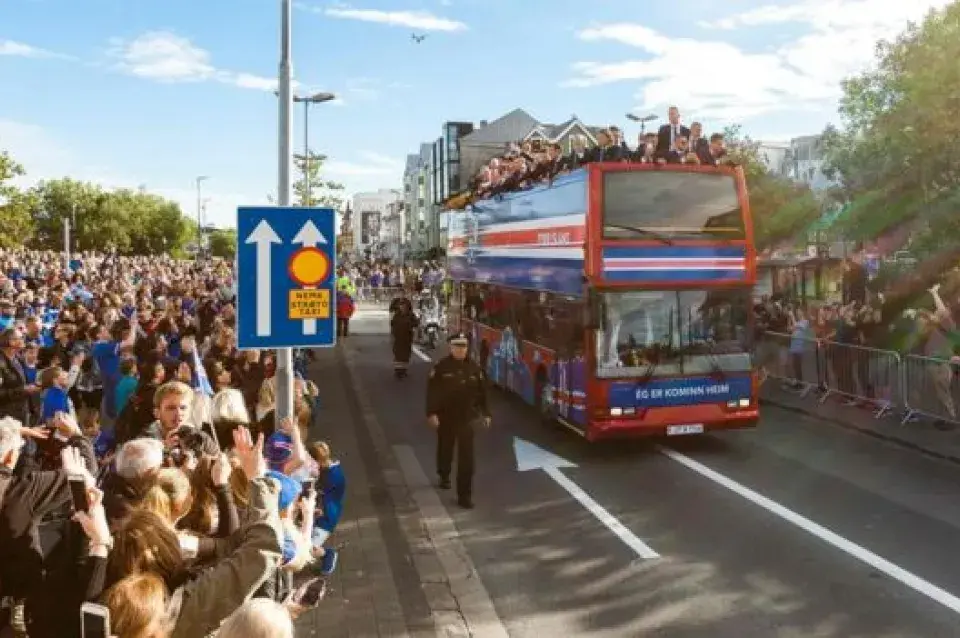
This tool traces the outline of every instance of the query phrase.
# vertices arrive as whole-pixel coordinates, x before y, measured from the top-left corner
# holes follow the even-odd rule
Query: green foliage
[[[24,174],[23,167],[10,157],[6,152],[0,151],[0,247],[6,248],[22,245],[24,239],[31,235],[33,228],[33,222],[30,215],[31,205],[31,198],[18,190],[10,181]]]
[[[315,206],[332,208],[340,211],[344,201],[344,184],[324,179],[322,175],[323,165],[328,159],[326,155],[315,153],[311,151],[308,159],[301,155],[295,156],[294,162],[296,170],[301,177],[293,184],[294,202],[299,206]],[[308,183],[310,192],[309,199],[307,195]]]
[[[212,256],[222,258],[228,260],[233,260],[235,256],[237,248],[237,235],[235,229],[218,229],[209,234],[209,246]]]
[[[114,248],[124,254],[180,254],[189,237],[190,225],[175,202],[145,192],[126,189],[107,191],[96,185],[65,178],[41,182],[27,190],[19,190],[9,181],[24,174],[23,168],[4,152],[0,152],[0,246],[26,246],[54,250],[62,248],[64,225],[70,219],[72,242],[76,250],[104,250]]]
[[[759,144],[743,134],[739,126],[726,128],[725,134],[730,156],[743,169],[748,187],[751,211],[753,216],[756,246],[760,249],[768,248],[797,235],[821,216],[821,205],[808,186],[796,183],[789,179],[769,173],[762,159]]]
[[[922,22],[910,25],[895,41],[878,43],[875,63],[870,70],[844,82],[840,108],[843,130],[825,130],[826,173],[841,182],[841,198],[852,205],[842,224],[853,238],[872,238],[888,230],[923,219],[921,234],[911,242],[928,250],[945,249],[949,243],[960,240],[955,215],[960,177],[960,150],[955,142],[960,131],[960,90],[960,66],[956,61],[960,55],[960,2],[954,2],[941,10],[930,12]]]

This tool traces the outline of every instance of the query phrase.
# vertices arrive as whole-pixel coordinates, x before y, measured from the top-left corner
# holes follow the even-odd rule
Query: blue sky
[[[686,121],[703,119],[708,129],[739,122],[754,137],[776,141],[821,130],[826,121],[835,121],[840,79],[868,66],[876,39],[893,36],[930,7],[943,6],[947,0],[674,0],[665,3],[622,0],[362,0],[352,3],[305,0],[294,9],[294,72],[300,91],[333,91],[340,101],[311,107],[311,147],[329,155],[328,177],[344,182],[349,192],[399,186],[404,156],[440,135],[442,122],[491,120],[520,105],[542,121],[557,122],[576,114],[588,124],[624,124],[624,112],[661,114],[671,102],[679,105]],[[279,0],[0,0],[0,145],[27,166],[28,182],[67,175],[112,186],[140,186],[180,201],[190,215],[195,211],[194,177],[210,175],[203,188],[210,222],[231,226],[236,205],[263,203],[276,186],[276,100],[273,95],[279,50]],[[295,145],[302,146],[302,107],[297,107]],[[418,45],[410,37],[413,32],[429,36]]]

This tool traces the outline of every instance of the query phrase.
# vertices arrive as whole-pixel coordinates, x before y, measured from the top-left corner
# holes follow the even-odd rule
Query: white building
[[[386,224],[387,218],[394,210],[394,204],[401,201],[402,195],[400,191],[392,189],[380,189],[375,192],[357,193],[353,195],[352,216],[354,243],[358,251],[363,251],[369,248],[373,250],[385,243]]]

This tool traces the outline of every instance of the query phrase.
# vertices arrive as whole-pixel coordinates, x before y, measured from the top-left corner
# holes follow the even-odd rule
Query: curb
[[[835,416],[827,415],[817,411],[804,409],[800,407],[773,399],[761,397],[759,402],[769,404],[791,412],[801,414],[827,422],[839,427],[894,444],[900,447],[914,451],[930,457],[960,465],[960,456],[941,452],[923,446],[903,438],[878,432],[872,429],[847,422]]]

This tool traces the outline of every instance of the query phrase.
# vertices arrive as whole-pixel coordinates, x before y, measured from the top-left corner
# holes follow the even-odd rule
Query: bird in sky
[[[418,44],[423,42],[426,38],[427,37],[424,33],[424,35],[418,35],[414,33],[415,34],[411,34],[411,37],[414,42]]]

